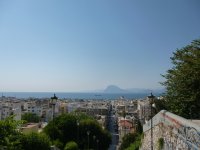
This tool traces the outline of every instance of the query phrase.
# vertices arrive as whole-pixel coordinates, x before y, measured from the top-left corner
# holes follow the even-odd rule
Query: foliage
[[[166,88],[167,91],[166,91],[165,95],[166,99],[166,103],[169,110],[170,111],[178,115],[182,116],[186,118],[191,118],[189,117],[196,118],[194,119],[200,118],[200,39],[193,41],[191,44],[186,46],[181,49],[179,49],[175,52],[173,53],[173,57],[171,57],[173,67],[167,71],[167,72],[163,77],[167,80],[162,83]]]
[[[124,135],[122,139],[122,143],[120,147],[120,150],[123,150],[129,147],[131,143],[133,143],[136,139],[136,134],[134,133],[130,133],[125,135]]]
[[[21,133],[17,129],[22,123],[21,121],[17,121],[12,118],[15,116],[11,116],[9,117],[4,120],[0,120],[0,148],[2,149],[3,147],[10,150],[18,150],[22,149],[20,147],[20,143],[19,138],[21,135]]]
[[[137,134],[135,138],[135,141],[127,148],[124,150],[139,150],[139,149],[141,145],[141,141],[143,134]]]
[[[26,113],[22,115],[22,120],[24,120],[28,122],[32,122],[37,123],[40,121],[40,117],[37,115],[33,113]]]
[[[48,125],[44,128],[44,132],[53,140],[54,140],[58,139],[63,145],[68,142],[71,141],[76,141],[76,142],[81,150],[87,147],[88,143],[88,137],[89,139],[89,147],[93,149],[96,145],[96,141],[94,141],[93,136],[95,135],[97,140],[98,138],[99,140],[99,149],[107,149],[111,141],[111,137],[109,133],[105,130],[102,129],[102,128],[97,121],[87,116],[82,114],[73,113],[71,114],[63,114],[55,118],[54,120],[50,121]],[[90,132],[89,136],[87,135],[87,131],[91,131]],[[78,126],[77,122],[79,122]]]
[[[159,138],[158,141],[158,149],[161,150],[164,146],[164,139],[163,138]]]
[[[91,148],[95,148],[96,146],[96,141],[94,141],[93,136],[95,136],[99,141],[99,149],[106,149],[108,148],[110,143],[111,143],[111,136],[107,130],[103,130],[102,128],[97,121],[89,119],[85,119],[80,122],[80,136],[79,134],[80,141],[77,142],[80,144],[80,148],[82,149],[86,148],[87,142],[88,142],[86,138],[88,135],[87,136],[87,131],[91,132],[90,133],[89,137],[89,141],[92,141],[89,144],[89,145]]]
[[[139,150],[139,149],[141,145],[141,139],[143,139],[143,135],[144,137],[142,130],[142,126],[140,122],[138,120],[137,125],[137,129],[136,133],[132,134],[132,137],[128,137],[130,135],[126,135],[128,136],[123,138],[122,144],[120,148],[122,150]]]
[[[31,133],[22,135],[20,140],[21,142],[22,148],[25,150],[40,150],[38,149],[45,150],[50,150],[50,140],[46,135],[33,132]]]
[[[53,119],[55,120],[50,121],[46,127],[45,126],[44,131],[52,140],[56,140],[58,139],[63,145],[67,142],[72,140],[76,140],[76,131],[77,127],[76,122],[76,117],[73,115],[68,115],[64,114],[57,117]]]
[[[78,150],[78,146],[76,142],[72,141],[71,141],[67,143],[66,144],[64,150]]]
[[[143,130],[143,126],[142,126],[140,121],[138,119],[137,121],[137,131],[136,132],[140,134],[142,134]]]
[[[137,129],[136,133],[130,133],[126,135],[122,138],[122,143],[120,147],[120,150],[128,149],[133,150],[139,149],[139,147],[141,144],[141,139],[143,135],[142,131],[143,132],[142,126],[139,120],[135,123],[137,124]]]
[[[57,139],[53,141],[53,146],[54,144],[57,148],[61,149],[65,146],[64,145],[59,139]]]
[[[166,103],[165,99],[155,99],[154,101],[156,108],[156,113],[157,113],[162,110],[167,110],[168,109],[167,106],[167,101]]]
[[[35,133],[27,134],[22,134],[20,131],[20,127],[23,123],[23,121],[17,121],[13,119],[14,117],[15,116],[10,116],[4,120],[0,120],[0,149],[15,150],[38,150],[40,149],[45,150],[49,150],[50,148],[50,141],[48,137],[42,134]]]

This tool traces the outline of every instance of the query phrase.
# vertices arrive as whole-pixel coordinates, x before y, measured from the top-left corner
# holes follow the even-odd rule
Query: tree
[[[141,136],[143,131],[142,126],[139,120],[136,120],[135,125],[136,123],[136,132],[127,134],[122,138],[122,144],[120,146],[120,150],[128,149],[133,150],[139,149],[139,147],[141,143],[140,140],[141,142]]]
[[[75,141],[76,139],[76,129],[77,131],[76,119],[75,115],[65,114],[59,116],[55,118],[53,119],[55,120],[50,121],[46,127],[45,126],[44,131],[51,139],[52,140],[59,140],[62,144],[63,145],[69,141]]]
[[[86,148],[88,144],[88,139],[89,141],[89,147],[92,148],[96,148],[96,141],[94,141],[93,136],[97,136],[96,137],[99,141],[99,149],[106,149],[108,148],[111,141],[111,137],[109,133],[101,127],[97,121],[88,116],[81,114],[77,114],[74,113],[70,114],[63,114],[55,118],[51,121],[49,123],[44,129],[44,132],[53,140],[58,140],[64,145],[66,143],[70,141],[75,141],[78,145],[79,148],[82,149]],[[86,131],[90,131],[90,135],[88,136]],[[77,122],[79,123],[77,126]]]
[[[135,141],[136,135],[137,134],[131,133],[124,135],[122,139],[122,143],[120,147],[120,150],[123,150],[129,147],[131,143],[133,143]]]
[[[80,130],[79,135],[79,137],[80,141],[78,141],[80,149],[84,149],[88,148],[86,146],[88,143],[87,138],[85,137],[89,136],[89,147],[95,149],[97,144],[95,140],[94,142],[93,136],[94,136],[96,137],[94,138],[99,140],[98,147],[98,149],[108,149],[109,145],[111,142],[111,137],[110,133],[106,130],[102,129],[102,128],[96,120],[92,119],[85,119],[80,121],[79,130]],[[88,136],[87,133],[88,130],[90,133],[90,135]]]
[[[167,72],[163,77],[167,80],[162,83],[166,88],[166,92],[165,95],[167,107],[170,111],[178,115],[182,116],[186,118],[196,118],[194,119],[200,118],[200,39],[197,40],[195,40],[190,44],[180,49],[173,53],[173,57],[171,57],[173,67],[167,71]]]
[[[18,131],[20,130],[17,130],[22,123],[21,121],[17,121],[12,118],[15,116],[10,116],[4,120],[0,120],[0,149],[18,150],[22,149],[21,148],[20,143],[19,137],[20,139],[21,133]]]
[[[50,148],[50,142],[49,138],[45,135],[36,133],[26,134],[22,134],[20,131],[20,127],[23,123],[23,121],[17,121],[12,118],[15,116],[10,116],[4,120],[0,120],[0,149],[13,150],[38,150],[40,149],[45,150],[49,150]]]
[[[78,150],[78,146],[76,142],[72,141],[71,141],[67,143],[66,144],[64,150]]]
[[[31,133],[22,135],[20,139],[22,147],[23,150],[41,150],[39,149],[44,150],[50,150],[50,140],[45,134],[41,134],[33,132]]]
[[[134,140],[133,143],[128,147],[124,149],[126,150],[139,150],[142,143],[141,142],[141,141],[143,137],[143,133],[139,133],[139,132],[135,134]]]
[[[136,125],[137,129],[136,131],[138,134],[142,134],[143,130],[143,127],[140,121],[138,120],[136,120],[137,127]]]
[[[40,121],[40,117],[36,114],[32,113],[26,113],[22,115],[22,120],[24,120],[28,122],[32,122],[37,123]]]
[[[156,113],[157,113],[162,110],[167,110],[168,108],[167,107],[167,103],[165,99],[155,99],[154,101],[156,108],[155,106]]]

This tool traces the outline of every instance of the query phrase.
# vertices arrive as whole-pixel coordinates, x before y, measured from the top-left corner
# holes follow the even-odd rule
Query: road
[[[109,116],[108,115],[109,119],[108,117],[109,121],[108,128],[112,136],[112,142],[109,148],[109,150],[116,150],[116,148],[118,144],[118,136],[119,138],[118,133],[117,119],[116,117],[113,110],[111,109]]]

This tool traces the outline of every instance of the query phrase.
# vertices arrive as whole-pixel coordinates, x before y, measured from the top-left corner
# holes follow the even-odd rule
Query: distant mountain
[[[105,93],[149,93],[151,92],[159,94],[163,93],[165,90],[163,89],[152,89],[154,90],[139,88],[135,88],[123,89],[115,85],[110,85],[106,87],[103,91]]]
[[[118,87],[119,86],[112,85],[107,86],[106,89],[102,92],[109,93],[127,93],[127,91]]]

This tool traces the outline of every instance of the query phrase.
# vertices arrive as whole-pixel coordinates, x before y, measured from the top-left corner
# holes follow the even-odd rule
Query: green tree
[[[140,121],[138,120],[136,120],[136,133],[142,134],[143,130],[143,127]]]
[[[143,131],[142,126],[139,120],[136,120],[136,125],[137,123],[136,129],[137,129],[135,133],[130,133],[126,135],[122,138],[122,143],[120,147],[120,150],[139,150],[139,148],[141,145],[141,139],[143,136]]]
[[[35,133],[27,134],[22,134],[20,131],[20,127],[23,123],[23,121],[17,121],[12,118],[15,116],[10,116],[4,120],[0,120],[0,149],[13,150],[38,150],[40,149],[45,150],[49,150],[50,148],[50,141],[48,137],[42,134]]]
[[[67,143],[66,144],[64,150],[78,150],[78,146],[76,142],[72,141],[71,141]]]
[[[45,134],[41,134],[33,132],[31,133],[22,135],[20,139],[22,147],[23,150],[50,150],[50,140]]]
[[[11,116],[9,117],[4,120],[0,120],[0,149],[4,149],[3,148],[10,150],[19,150],[21,149],[20,142],[19,137],[20,139],[21,133],[19,132],[19,128],[22,123],[22,121],[17,121],[12,118],[15,116]]]
[[[93,136],[94,136],[96,137],[94,138],[99,140],[98,149],[108,149],[109,145],[111,142],[111,137],[110,133],[106,130],[102,129],[102,128],[96,120],[92,119],[85,119],[80,121],[80,128],[79,126],[80,132],[79,137],[80,141],[78,141],[80,149],[84,149],[88,148],[86,147],[88,143],[87,138],[89,137],[89,143],[89,147],[95,149],[97,144],[95,140],[94,142]],[[91,132],[89,136],[87,135],[87,131]]]
[[[32,122],[37,123],[40,121],[40,117],[37,115],[33,113],[26,113],[22,115],[22,120],[24,120],[28,122]]]
[[[120,147],[120,150],[123,150],[129,147],[131,143],[133,143],[135,141],[136,135],[137,134],[131,133],[124,135],[122,139],[122,143]]]
[[[62,143],[59,139],[55,139],[57,140],[54,140],[52,145],[55,145],[57,148],[62,149],[63,149],[64,145],[64,143]]]
[[[69,141],[75,141],[76,139],[76,132],[77,128],[76,121],[76,117],[75,115],[67,114],[63,114],[55,118],[53,119],[55,120],[50,121],[46,127],[44,128],[44,132],[53,140],[59,140],[63,145]]]
[[[165,99],[155,99],[154,101],[156,108],[153,109],[156,109],[156,113],[155,113],[156,115],[159,111],[163,110],[167,110],[168,108],[167,107],[167,103]]]
[[[71,141],[76,141],[76,142],[81,150],[82,149],[86,148],[88,144],[88,139],[89,141],[89,147],[92,148],[96,147],[96,143],[93,138],[93,136],[96,136],[96,139],[99,139],[99,149],[106,149],[108,148],[111,141],[111,137],[109,133],[100,126],[98,122],[90,117],[87,116],[82,114],[73,113],[71,114],[63,114],[55,118],[54,120],[50,121],[48,125],[44,128],[44,132],[53,140],[59,140],[63,145],[68,142]],[[87,131],[91,131],[90,132],[89,136],[87,135]],[[78,126],[77,122],[79,122]]]
[[[141,145],[141,139],[143,138],[143,134],[139,133],[135,134],[134,142],[128,147],[124,149],[126,150],[139,150],[139,149]]]
[[[200,39],[196,40],[195,40],[190,44],[180,49],[173,53],[173,57],[171,57],[173,67],[167,71],[167,72],[163,77],[167,80],[162,83],[166,88],[166,92],[165,95],[167,107],[170,111],[178,115],[188,118],[192,117],[193,118],[200,118]]]

